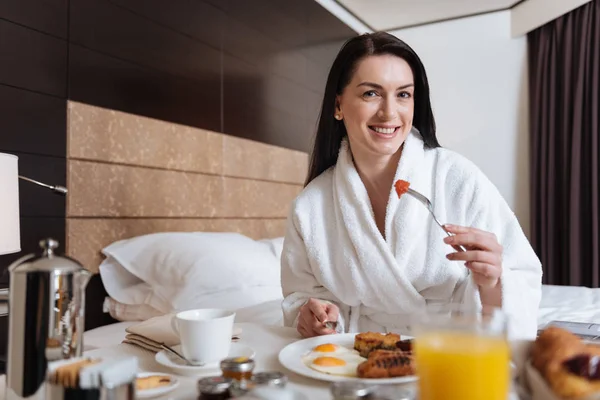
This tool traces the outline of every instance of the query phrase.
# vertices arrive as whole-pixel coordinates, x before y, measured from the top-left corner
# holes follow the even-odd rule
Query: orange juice
[[[504,338],[478,335],[472,333],[452,332],[432,332],[416,337],[414,344],[417,372],[419,379],[419,400],[506,400],[508,395],[510,380],[510,350],[508,344]]]

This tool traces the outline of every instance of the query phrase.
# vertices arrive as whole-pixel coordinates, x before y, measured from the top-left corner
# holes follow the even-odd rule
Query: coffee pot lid
[[[9,268],[10,272],[24,273],[33,272],[50,272],[60,274],[65,274],[78,273],[86,270],[78,261],[66,256],[59,256],[54,252],[59,246],[59,242],[51,238],[47,238],[40,241],[39,244],[42,250],[42,254],[30,254],[14,262]]]

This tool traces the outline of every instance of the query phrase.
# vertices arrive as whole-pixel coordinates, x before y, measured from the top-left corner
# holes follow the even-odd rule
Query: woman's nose
[[[397,114],[397,111],[392,102],[384,102],[379,110],[378,111],[377,116],[383,120],[391,120],[395,118]]]

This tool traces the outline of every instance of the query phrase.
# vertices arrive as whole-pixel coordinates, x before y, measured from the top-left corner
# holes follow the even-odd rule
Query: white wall
[[[528,123],[528,97],[526,37],[511,38],[511,11],[504,11],[391,32],[409,44],[419,55],[425,65],[430,84],[439,140],[444,147],[457,151],[476,163],[497,187],[517,216],[526,234],[529,235]]]

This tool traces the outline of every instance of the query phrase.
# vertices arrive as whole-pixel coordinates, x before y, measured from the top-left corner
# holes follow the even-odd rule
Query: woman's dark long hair
[[[343,121],[339,121],[334,118],[336,103],[336,97],[341,94],[350,81],[355,70],[358,62],[367,56],[388,54],[397,56],[405,60],[411,67],[414,77],[414,107],[413,126],[417,128],[422,136],[426,147],[433,148],[440,146],[436,137],[436,127],[430,100],[429,86],[424,66],[418,56],[411,47],[393,35],[383,32],[359,35],[347,41],[343,46],[334,61],[328,76],[308,173],[305,186],[327,169],[336,164],[342,139],[347,134]]]

